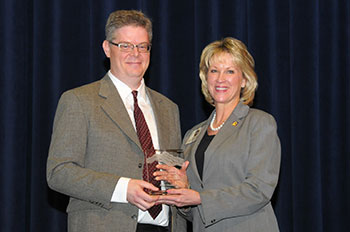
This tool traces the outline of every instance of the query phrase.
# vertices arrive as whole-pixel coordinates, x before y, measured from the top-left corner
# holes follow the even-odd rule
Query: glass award
[[[146,159],[147,164],[148,163],[152,163],[155,161],[159,163],[160,164],[165,164],[169,166],[173,166],[179,169],[180,169],[182,165],[184,162],[183,155],[183,151],[180,149],[167,149],[165,150],[155,150],[155,154],[152,156]],[[167,194],[166,190],[170,189],[175,187],[170,183],[166,181],[161,181],[160,186],[160,190],[155,192],[155,191],[150,192],[153,195],[165,195]]]

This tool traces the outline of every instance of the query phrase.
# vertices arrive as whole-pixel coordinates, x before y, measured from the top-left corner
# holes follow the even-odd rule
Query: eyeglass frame
[[[136,45],[128,42],[124,42],[116,43],[112,41],[107,41],[111,44],[118,47],[122,52],[129,52],[134,51],[132,50],[136,47],[138,52],[142,53],[146,53],[150,52],[152,44],[148,44],[147,42],[141,43]],[[145,44],[147,45],[147,51],[140,51],[139,48],[140,45],[142,45]],[[129,50],[122,50],[125,48],[121,48],[121,45],[128,45],[127,49],[131,49]]]

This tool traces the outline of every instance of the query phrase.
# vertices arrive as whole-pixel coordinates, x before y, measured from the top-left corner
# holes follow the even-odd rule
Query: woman
[[[181,207],[181,213],[188,219],[192,221],[194,232],[211,231],[237,231],[241,232],[248,231],[270,232],[279,231],[277,222],[270,201],[278,181],[280,162],[280,144],[277,132],[276,122],[272,116],[260,110],[250,108],[257,86],[257,79],[254,69],[254,61],[243,42],[233,38],[225,38],[225,39],[211,43],[202,52],[200,64],[200,78],[202,82],[202,91],[207,101],[215,107],[209,119],[197,125],[187,132],[183,141],[183,147],[186,160],[181,170],[163,165],[157,166],[165,171],[154,172],[158,180],[167,180],[178,188],[169,190],[168,195],[160,196],[158,203],[164,203]]]

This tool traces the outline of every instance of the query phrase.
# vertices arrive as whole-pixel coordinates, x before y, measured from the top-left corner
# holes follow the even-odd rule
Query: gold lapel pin
[[[238,123],[239,122],[235,121],[231,124],[236,127]]]

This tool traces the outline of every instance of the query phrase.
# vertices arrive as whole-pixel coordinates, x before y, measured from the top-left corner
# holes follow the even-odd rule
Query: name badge
[[[202,128],[199,128],[197,129],[191,133],[191,134],[185,143],[186,145],[191,143],[195,141],[200,133],[201,129]]]

